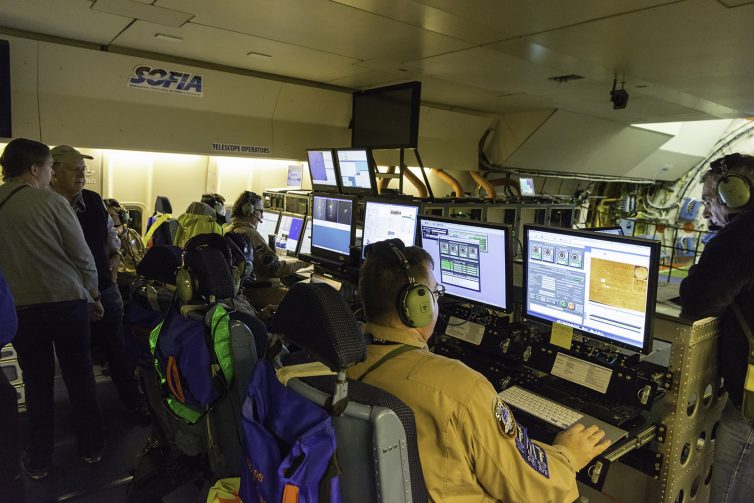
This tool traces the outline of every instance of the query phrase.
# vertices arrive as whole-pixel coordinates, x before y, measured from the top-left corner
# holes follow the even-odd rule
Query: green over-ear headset
[[[744,160],[742,154],[734,153],[718,159],[709,164],[712,171],[723,175],[718,181],[716,187],[717,198],[719,203],[731,209],[740,209],[746,206],[751,202],[752,194],[752,185],[747,177],[737,174],[729,174],[730,169],[736,164]]]
[[[222,235],[211,233],[197,235],[189,240],[184,249],[181,259],[182,263],[176,274],[176,292],[179,299],[185,303],[189,303],[197,296],[197,292],[199,288],[200,281],[209,282],[211,281],[210,277],[200,277],[192,266],[193,263],[192,256],[198,248],[205,247],[213,248],[221,252],[225,264],[219,263],[212,264],[218,269],[207,274],[220,274],[224,267],[229,267],[232,262],[232,257],[230,249]],[[231,275],[236,274],[230,269]]]
[[[389,246],[406,274],[408,282],[400,291],[397,298],[396,306],[401,320],[405,325],[415,328],[421,328],[430,324],[434,318],[434,297],[429,287],[416,281],[410,270],[410,265],[402,250],[403,244],[400,240],[388,240],[377,245]]]

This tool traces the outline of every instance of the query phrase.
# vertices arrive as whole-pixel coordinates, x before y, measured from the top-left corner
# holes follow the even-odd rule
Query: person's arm
[[[254,252],[254,260],[255,266],[263,267],[268,277],[281,278],[288,276],[309,265],[308,263],[299,260],[288,262],[280,259],[258,232],[254,231],[251,234],[252,245]]]
[[[516,422],[509,408],[500,401],[491,385],[482,377],[471,392],[465,409],[467,417],[462,417],[458,423],[464,425],[464,436],[468,444],[467,451],[472,454],[472,462],[478,482],[493,499],[509,502],[571,502],[579,498],[575,474],[590,460],[605,449],[609,444],[599,444],[600,436],[589,437],[594,431],[576,427],[564,439],[565,431],[556,440],[557,444],[552,446],[534,441],[528,437],[528,431]]]
[[[737,239],[735,234],[722,232],[706,246],[697,264],[691,267],[687,276],[680,285],[680,293],[683,318],[697,319],[709,316],[719,316],[734,300],[745,286],[752,281],[752,259],[754,249],[747,239]]]
[[[0,320],[3,320],[0,324],[0,348],[13,340],[16,334],[18,323],[16,309],[11,291],[1,273],[0,276]]]

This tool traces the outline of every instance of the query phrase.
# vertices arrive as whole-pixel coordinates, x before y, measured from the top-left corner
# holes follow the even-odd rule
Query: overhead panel
[[[553,114],[502,163],[506,166],[524,170],[536,170],[616,176],[623,176],[633,169],[670,139],[671,135],[628,126],[621,123],[558,110]]]
[[[129,18],[146,21],[165,26],[172,27],[179,27],[193,17],[192,13],[169,9],[153,5],[147,5],[138,1],[128,0],[96,0],[92,7],[92,9]]]

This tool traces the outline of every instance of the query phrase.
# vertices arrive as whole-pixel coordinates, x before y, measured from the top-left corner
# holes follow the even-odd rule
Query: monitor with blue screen
[[[547,323],[560,323],[571,327],[587,337],[648,354],[652,345],[652,331],[659,266],[660,242],[596,233],[586,231],[540,226],[524,225],[523,316]]]
[[[416,239],[416,227],[418,211],[418,205],[378,200],[367,200],[365,207],[364,226],[362,244],[362,259],[364,255],[364,250],[368,244],[388,239],[400,238],[406,246],[414,246]]]
[[[306,216],[292,213],[283,213],[280,218],[280,222],[278,226],[277,234],[279,235],[286,234],[286,249],[287,255],[297,255],[299,252],[299,247],[305,226]]]
[[[370,153],[367,149],[337,149],[336,154],[342,192],[345,194],[376,194],[376,184],[374,172],[371,168]]]
[[[276,211],[268,210],[264,210],[262,221],[258,224],[256,229],[263,238],[267,239],[270,234],[275,234],[277,230],[278,224],[280,217],[280,213]]]
[[[354,244],[355,230],[355,223],[354,212],[356,201],[354,196],[315,194],[313,198],[311,215],[312,221],[311,255],[340,262],[348,262],[350,255],[350,248]]]
[[[332,149],[307,149],[308,164],[312,186],[312,190],[326,192],[340,192],[339,184],[340,182],[338,168],[335,162],[334,154]]]
[[[450,297],[504,311],[510,311],[512,307],[511,291],[512,285],[511,231],[509,226],[489,223],[464,221],[436,217],[420,216],[420,246],[430,254],[435,264],[435,276],[439,283],[445,286],[446,294]]]

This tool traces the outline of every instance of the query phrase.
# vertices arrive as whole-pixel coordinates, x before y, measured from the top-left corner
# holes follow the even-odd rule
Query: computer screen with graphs
[[[637,351],[650,353],[652,344],[652,321],[654,313],[659,265],[660,242],[595,233],[587,231],[524,225],[523,316],[548,323],[556,322],[567,325],[592,338]]]
[[[364,250],[368,244],[388,239],[397,238],[401,239],[406,246],[414,246],[416,239],[416,227],[418,211],[418,204],[409,204],[377,200],[367,200],[365,208],[364,225],[362,245],[362,259],[364,255]]]
[[[307,149],[308,165],[313,190],[327,192],[339,192],[339,177],[333,151],[332,149]]]
[[[312,228],[311,255],[346,263],[350,256],[350,247],[354,244],[355,228],[354,210],[356,198],[352,196],[317,194],[313,195],[312,211]]]
[[[511,310],[512,268],[511,248],[510,244],[511,234],[509,226],[488,223],[464,221],[425,216],[420,216],[420,245],[432,256],[435,266],[434,270],[436,279],[445,286],[447,295],[470,302],[506,311]]]
[[[282,213],[277,233],[279,235],[286,234],[287,238],[286,243],[286,250],[288,255],[294,255],[298,254],[301,240],[304,230],[304,225],[307,218],[303,215],[288,213]]]
[[[376,194],[376,185],[375,176],[371,168],[370,161],[370,154],[367,149],[337,149],[336,154],[340,178],[342,192],[345,194]]]

